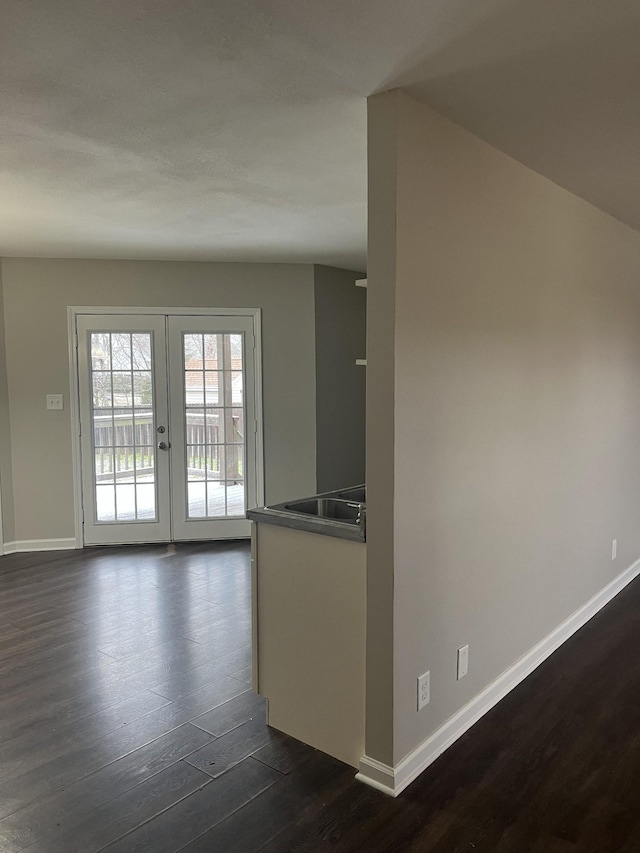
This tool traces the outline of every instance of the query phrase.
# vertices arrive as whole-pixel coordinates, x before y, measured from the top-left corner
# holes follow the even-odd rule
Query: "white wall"
[[[271,503],[315,491],[316,437],[313,267],[300,265],[62,260],[3,259],[1,263],[4,297],[8,391],[12,442],[13,498],[16,540],[67,538],[74,537],[68,348],[67,341],[67,305],[216,307],[262,307],[266,500]],[[63,392],[66,403],[64,412],[45,411],[45,394]]]
[[[369,564],[379,592],[368,614],[370,639],[393,623],[393,763],[397,763],[534,645],[640,556],[640,235],[539,176],[397,90],[370,100],[370,208],[369,317],[375,319],[375,342],[370,324],[368,456],[370,473],[374,460],[394,457],[393,472],[387,466],[374,491],[369,473],[369,521],[393,494],[393,555],[369,552]],[[367,755],[388,762],[389,744],[376,735],[376,720],[388,719],[388,702],[379,710],[375,691],[389,674],[389,661],[369,687]],[[431,670],[431,705],[416,711],[416,676]],[[456,682],[456,648],[470,643],[470,675]],[[372,411],[382,412],[392,407],[393,425],[371,421]],[[611,562],[611,539],[618,538],[618,560]],[[374,359],[372,349],[379,344],[386,358]],[[391,208],[382,213],[378,205],[391,196]],[[393,388],[388,387],[389,362],[393,370]]]

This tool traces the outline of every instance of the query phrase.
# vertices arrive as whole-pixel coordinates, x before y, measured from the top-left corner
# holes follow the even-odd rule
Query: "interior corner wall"
[[[394,502],[394,364],[396,248],[396,203],[397,119],[396,98],[391,94],[381,94],[368,99],[368,184],[367,339],[366,416],[367,553],[366,699],[365,730],[366,757],[385,765],[393,765],[393,730],[394,696],[393,684],[394,572],[393,554],[394,540],[393,512]]]
[[[2,542],[12,542],[14,538],[13,492],[11,454],[11,439],[6,364],[4,308],[2,270],[0,262],[0,491],[0,506],[2,511],[1,526]]]
[[[396,765],[507,669],[640,557],[640,235],[463,130],[403,93],[391,93],[396,131],[395,332],[394,435],[394,761]],[[416,676],[431,671],[431,704],[416,711]],[[470,674],[456,681],[456,649],[470,644]],[[612,539],[617,539],[618,558],[612,563]]]
[[[16,541],[74,537],[71,428],[69,402],[70,386],[67,323],[67,306],[249,307],[262,309],[265,482],[267,503],[314,492],[316,478],[314,309],[313,268],[309,265],[32,259],[2,259],[9,406],[12,442],[14,511]],[[66,407],[61,413],[44,409],[47,393],[63,393]]]
[[[317,265],[314,271],[316,374],[316,464],[318,493],[362,483],[365,478],[365,398],[366,368],[356,365],[356,359],[366,357],[366,289],[355,286],[355,280],[365,277],[352,271]]]

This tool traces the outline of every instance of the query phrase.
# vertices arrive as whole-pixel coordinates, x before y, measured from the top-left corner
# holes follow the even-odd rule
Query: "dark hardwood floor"
[[[249,549],[243,542],[134,547],[0,557],[0,853],[98,853],[164,853],[226,853],[330,851],[463,853],[482,851],[549,853],[640,851],[640,583],[636,581],[450,749],[395,801],[355,781],[354,770],[265,726],[263,701],[250,692]]]

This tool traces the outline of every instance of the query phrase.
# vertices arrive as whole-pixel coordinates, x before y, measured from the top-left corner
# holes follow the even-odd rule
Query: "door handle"
[[[161,441],[159,441],[157,446],[159,450],[163,450],[164,451],[168,450],[171,446],[169,442]]]

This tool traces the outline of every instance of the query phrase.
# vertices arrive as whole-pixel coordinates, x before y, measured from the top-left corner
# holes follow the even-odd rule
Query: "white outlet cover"
[[[468,644],[458,649],[457,656],[457,679],[459,680],[467,675],[469,663],[469,646]]]
[[[430,702],[430,670],[417,678],[417,710],[419,711]]]
[[[46,397],[46,406],[47,410],[57,410],[59,411],[64,409],[63,396],[62,394],[47,394]]]

